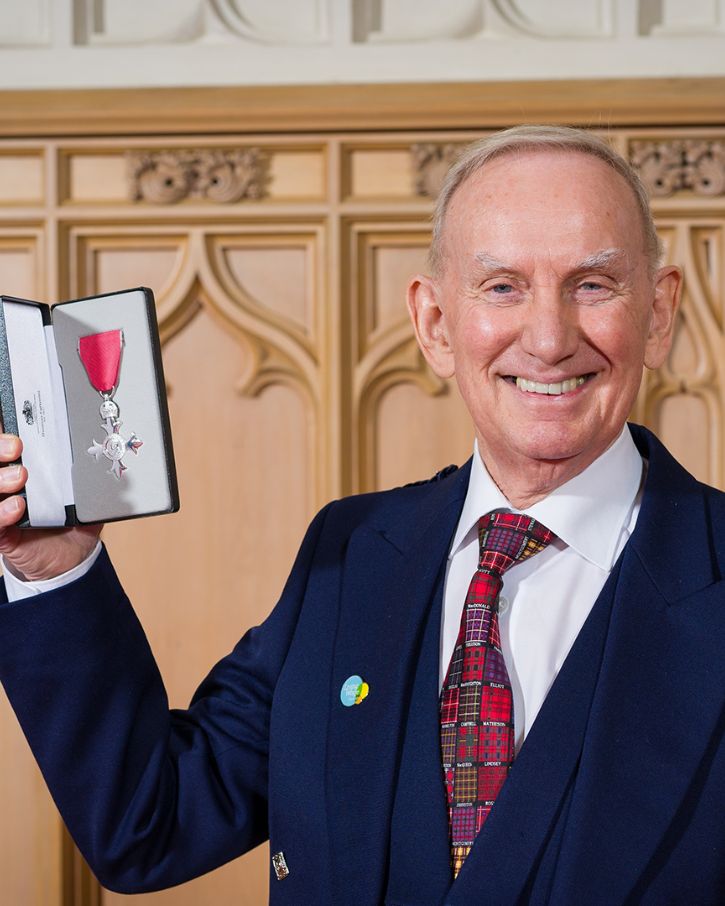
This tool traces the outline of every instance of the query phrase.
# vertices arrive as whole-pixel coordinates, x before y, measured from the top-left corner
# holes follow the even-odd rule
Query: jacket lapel
[[[407,709],[426,617],[467,489],[469,468],[465,467],[445,479],[409,494],[418,495],[418,502],[398,508],[385,525],[359,528],[351,537],[345,560],[333,665],[326,770],[326,795],[330,844],[333,861],[333,902],[350,902],[360,906],[380,903],[385,891],[392,806]],[[339,694],[344,681],[357,674],[369,685],[369,695],[360,704],[345,708]]]
[[[651,464],[637,527],[627,547],[598,686],[551,899],[559,904],[579,904],[581,891],[587,890],[590,904],[638,902],[657,866],[654,860],[675,843],[686,820],[688,794],[696,795],[699,775],[707,769],[707,751],[722,715],[725,662],[722,656],[722,605],[725,589],[703,490],[669,455],[651,435],[639,431],[634,435]]]

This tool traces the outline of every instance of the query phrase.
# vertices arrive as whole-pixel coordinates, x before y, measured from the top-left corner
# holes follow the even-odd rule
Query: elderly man
[[[472,461],[415,486],[334,502],[313,520],[277,608],[206,677],[188,711],[168,713],[163,687],[146,641],[108,561],[90,530],[42,534],[13,529],[23,505],[10,495],[2,505],[2,545],[12,602],[0,607],[0,675],[66,823],[103,884],[133,892],[171,885],[213,868],[270,836],[272,904],[375,906],[562,904],[713,904],[725,902],[725,658],[725,496],[691,478],[648,431],[624,425],[645,367],[657,368],[668,353],[680,288],[679,270],[659,265],[659,246],[643,189],[629,166],[598,139],[577,130],[527,127],[502,133],[472,146],[452,169],[438,204],[429,275],[411,280],[408,302],[418,342],[434,372],[455,378],[473,422],[476,445]],[[2,485],[9,495],[21,488],[25,475],[6,468]],[[18,441],[5,437],[5,460],[18,455]]]

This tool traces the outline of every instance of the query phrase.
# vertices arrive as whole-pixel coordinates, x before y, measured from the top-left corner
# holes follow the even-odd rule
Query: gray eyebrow
[[[585,258],[575,266],[574,270],[584,271],[605,268],[614,264],[619,264],[628,263],[629,257],[624,249],[618,248],[610,248],[595,253]]]
[[[510,266],[491,256],[484,252],[480,252],[474,256],[475,260],[485,268],[489,270],[504,270],[509,271],[513,269]]]
[[[605,268],[617,264],[627,264],[630,258],[623,248],[607,248],[594,253],[586,257],[575,265],[572,270],[577,271],[595,270]],[[498,271],[506,271],[510,272],[517,269],[484,252],[478,252],[474,257],[477,262],[487,270]]]

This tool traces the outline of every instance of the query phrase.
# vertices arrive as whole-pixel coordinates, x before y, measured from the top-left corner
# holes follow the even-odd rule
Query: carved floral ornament
[[[201,198],[220,203],[232,203],[244,200],[257,200],[266,196],[269,177],[269,160],[258,148],[225,150],[211,149],[187,150],[171,150],[156,152],[127,152],[129,196],[132,201],[144,201],[157,204],[173,204],[188,198]]]
[[[668,196],[682,190],[689,190],[698,195],[715,196],[725,194],[725,140],[712,140],[691,139],[686,140],[652,141],[633,141],[630,146],[630,161],[637,170],[650,193],[657,197]]]
[[[449,168],[465,145],[449,143],[417,143],[410,146],[414,184],[414,193],[420,197],[436,198],[440,191],[446,174]]]

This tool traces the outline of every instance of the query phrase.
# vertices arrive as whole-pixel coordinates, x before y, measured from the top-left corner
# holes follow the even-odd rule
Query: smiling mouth
[[[506,376],[505,380],[517,386],[517,388],[524,392],[545,395],[557,396],[569,393],[577,389],[594,376],[593,372],[559,382],[549,383],[538,382],[517,376]]]

